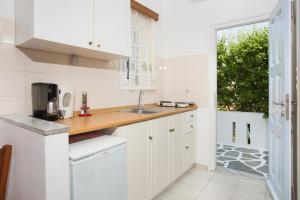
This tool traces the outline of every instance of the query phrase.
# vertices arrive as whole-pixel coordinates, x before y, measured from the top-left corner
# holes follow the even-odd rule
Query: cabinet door
[[[59,43],[75,46],[86,48],[93,48],[92,43],[89,43],[93,41],[93,0],[35,0],[34,16],[35,14],[34,23],[34,37]]]
[[[184,135],[184,166],[183,166],[185,171],[189,169],[194,164],[195,160],[195,147],[194,142],[195,144],[194,137],[194,132],[189,132]]]
[[[153,188],[152,197],[153,197],[160,192],[163,191],[168,184],[168,171],[169,167],[168,158],[168,152],[169,134],[168,123],[169,117],[163,117],[165,118],[160,118],[155,120],[154,127],[154,137],[152,149],[153,151]]]
[[[174,121],[174,130],[176,130],[173,133],[174,140],[173,138],[174,151],[173,149],[174,157],[174,163],[173,161],[174,169],[174,179],[177,179],[183,172],[183,165],[184,141],[184,137],[183,124],[184,118],[182,114],[177,114],[179,115],[174,115],[173,119]]]
[[[94,0],[94,19],[95,27],[94,25],[95,37],[95,49],[106,52],[130,57],[131,47],[131,15],[130,0]]]
[[[168,116],[168,133],[169,131],[168,140],[168,182],[169,184],[173,182],[174,180],[174,132],[175,134],[174,127],[174,116],[170,116],[169,118]]]
[[[169,130],[171,130],[169,136],[169,148],[168,146],[169,152],[169,183],[171,183],[182,174],[183,170],[183,116],[182,114],[179,114],[169,117]]]
[[[127,140],[127,164],[128,194],[128,200],[142,200],[140,199],[146,200],[150,199],[150,194],[149,190],[150,186],[150,159],[149,152],[150,146],[149,139],[151,128],[151,124],[148,120],[147,122],[138,123],[126,126],[120,127],[118,130],[116,135],[123,138]]]

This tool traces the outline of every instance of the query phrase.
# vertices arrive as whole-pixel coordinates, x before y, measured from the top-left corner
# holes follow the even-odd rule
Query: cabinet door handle
[[[170,134],[172,131],[173,133],[173,129],[169,129]]]
[[[190,147],[187,146],[184,148],[188,149]]]
[[[189,127],[194,128],[194,126],[192,125]]]
[[[97,47],[100,48],[102,46],[99,44],[97,44]]]
[[[151,136],[148,137],[150,138],[148,139],[153,140],[153,137]]]
[[[177,129],[173,129],[173,132],[177,131],[175,130]]]
[[[194,118],[194,115],[191,115],[191,118]]]
[[[94,43],[91,41],[87,44],[92,45]]]

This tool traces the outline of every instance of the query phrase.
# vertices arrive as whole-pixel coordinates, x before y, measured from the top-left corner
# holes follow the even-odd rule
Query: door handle
[[[278,103],[280,102],[273,102],[274,105],[279,105],[283,107],[286,105],[282,102]]]
[[[169,131],[170,133],[175,131],[175,129],[169,129]]]

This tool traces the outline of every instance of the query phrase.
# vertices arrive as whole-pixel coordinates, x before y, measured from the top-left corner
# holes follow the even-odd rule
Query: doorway
[[[217,166],[237,172],[245,173],[263,177],[268,177],[268,163],[269,158],[268,139],[269,89],[269,21],[258,22],[220,29],[217,32],[217,130],[217,145],[216,154]]]

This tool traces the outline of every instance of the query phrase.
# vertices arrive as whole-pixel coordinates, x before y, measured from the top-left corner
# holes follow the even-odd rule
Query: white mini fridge
[[[103,136],[76,143],[70,144],[70,156],[71,178],[71,196],[72,200],[127,200],[127,180],[126,157],[126,141],[123,139],[111,136]]]

